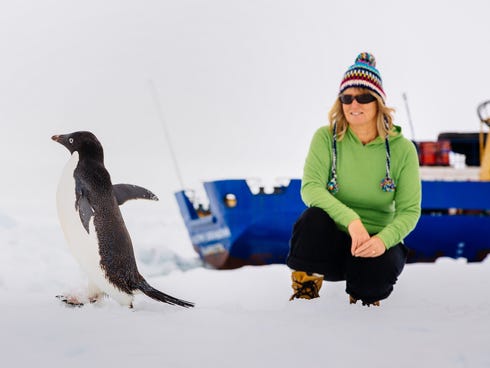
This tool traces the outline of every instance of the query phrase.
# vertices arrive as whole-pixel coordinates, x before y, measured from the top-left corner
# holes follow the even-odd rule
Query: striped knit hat
[[[382,80],[379,71],[375,68],[376,64],[375,58],[371,53],[363,52],[358,55],[353,65],[348,68],[340,85],[340,89],[339,94],[342,94],[346,89],[354,87],[355,88],[366,88],[380,96],[384,103],[386,97],[382,85]]]

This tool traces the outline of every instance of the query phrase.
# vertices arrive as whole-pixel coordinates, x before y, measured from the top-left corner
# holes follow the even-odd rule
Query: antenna
[[[171,156],[175,169],[180,186],[181,189],[184,189],[183,181],[177,161],[175,153],[172,146],[170,137],[166,123],[164,118],[163,111],[157,89],[153,81],[148,79],[148,84],[152,95],[157,112],[158,118],[160,121],[163,128],[165,137],[168,145]]]
[[[405,103],[405,107],[407,112],[408,120],[410,127],[413,141],[415,138],[414,126],[413,126],[410,112],[408,102],[407,94],[404,92],[402,95]]]

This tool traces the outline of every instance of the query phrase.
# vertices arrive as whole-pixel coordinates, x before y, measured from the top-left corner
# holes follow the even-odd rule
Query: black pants
[[[408,250],[402,243],[392,247],[380,256],[373,258],[355,257],[351,255],[351,239],[348,234],[340,230],[326,212],[320,208],[312,207],[304,211],[293,227],[292,237],[290,241],[290,249],[287,260],[287,265],[294,270],[323,274],[326,281],[337,281],[346,280],[346,292],[356,299],[366,303],[370,303],[387,298],[393,291],[393,287],[405,264]]]

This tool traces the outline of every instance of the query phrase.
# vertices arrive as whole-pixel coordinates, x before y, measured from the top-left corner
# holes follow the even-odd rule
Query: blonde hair
[[[362,93],[370,93],[376,98],[377,104],[377,129],[378,135],[384,139],[388,135],[392,135],[395,133],[392,132],[394,119],[393,115],[395,111],[393,108],[387,107],[381,97],[377,93],[372,93],[369,89],[359,88]],[[337,98],[329,112],[328,117],[331,131],[336,122],[336,126],[337,140],[341,141],[346,131],[347,131],[348,123],[343,111],[342,104],[339,98]]]

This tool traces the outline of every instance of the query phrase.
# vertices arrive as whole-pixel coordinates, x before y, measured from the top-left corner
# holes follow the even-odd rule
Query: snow
[[[116,364],[124,367],[162,365],[170,367],[227,367],[276,366],[283,367],[328,365],[338,367],[370,366],[429,367],[487,367],[490,363],[488,344],[490,321],[490,299],[486,291],[490,286],[490,268],[488,263],[468,264],[462,260],[441,259],[436,264],[413,264],[406,267],[391,297],[378,308],[349,305],[343,283],[325,283],[318,300],[290,302],[289,270],[283,265],[244,268],[228,271],[218,271],[201,267],[197,262],[188,270],[170,269],[161,260],[152,265],[149,257],[140,255],[150,252],[160,252],[158,242],[151,234],[133,236],[141,270],[153,285],[173,295],[196,302],[195,309],[183,309],[158,303],[141,295],[137,295],[134,311],[122,307],[107,298],[98,304],[73,309],[64,307],[54,296],[67,290],[82,291],[84,279],[68,254],[63,243],[56,235],[59,231],[56,221],[44,221],[41,229],[24,220],[17,227],[2,231],[3,255],[0,262],[2,299],[0,318],[0,337],[3,366],[27,367],[34,364],[44,366],[78,366]],[[128,227],[143,233],[155,225],[152,220],[135,224],[129,215]],[[163,225],[161,231],[172,234],[172,226]],[[187,246],[186,239],[182,238],[179,245]]]
[[[489,75],[482,69],[489,57],[488,44],[490,4],[486,0],[393,2],[388,0],[339,2],[278,0],[261,1],[196,0],[135,2],[123,0],[50,1],[24,0],[0,3],[0,43],[3,47],[0,92],[0,307],[0,363],[1,367],[61,366],[268,367],[457,367],[490,367],[490,260],[470,265],[463,260],[441,259],[433,264],[407,264],[392,295],[378,308],[349,305],[343,283],[324,283],[318,300],[290,302],[290,273],[286,266],[247,267],[226,272],[204,268],[194,253],[173,196],[174,190],[196,188],[202,180],[243,177],[270,180],[300,176],[308,144],[314,130],[324,123],[342,73],[360,51],[373,51],[383,76],[389,104],[397,108],[397,120],[411,137],[401,94],[407,91],[417,139],[435,139],[440,131],[477,131],[476,105],[488,97]],[[167,293],[197,303],[192,310],[165,305],[138,294],[132,311],[109,299],[76,309],[64,307],[54,296],[65,293],[83,294],[86,280],[66,246],[56,213],[55,196],[57,183],[70,154],[49,137],[77,130],[92,130],[101,140],[113,182],[138,184],[152,190],[161,201],[132,201],[121,207],[134,244],[138,265],[149,283]],[[147,81],[154,83],[162,103],[164,130]],[[183,180],[179,182],[172,162],[168,138],[174,149]],[[364,24],[371,19],[368,30],[356,25]]]
[[[185,309],[156,302],[142,295],[136,297],[134,310],[130,310],[109,299],[79,308],[67,308],[54,297],[65,292],[84,294],[85,278],[68,251],[55,216],[41,217],[39,207],[17,208],[14,225],[0,228],[2,251],[0,259],[0,341],[2,366],[28,367],[34,365],[59,367],[92,365],[194,367],[271,367],[321,366],[352,367],[360,364],[370,367],[435,367],[488,367],[490,363],[488,344],[490,333],[490,263],[469,264],[464,260],[440,259],[434,264],[411,264],[406,266],[392,295],[379,308],[348,304],[344,283],[324,283],[319,300],[290,302],[290,273],[285,265],[250,267],[227,271],[218,271],[203,267],[194,255],[179,218],[174,212],[154,207],[155,202],[127,202],[122,208],[132,237],[141,272],[152,285],[170,294],[197,303],[194,309]]]

